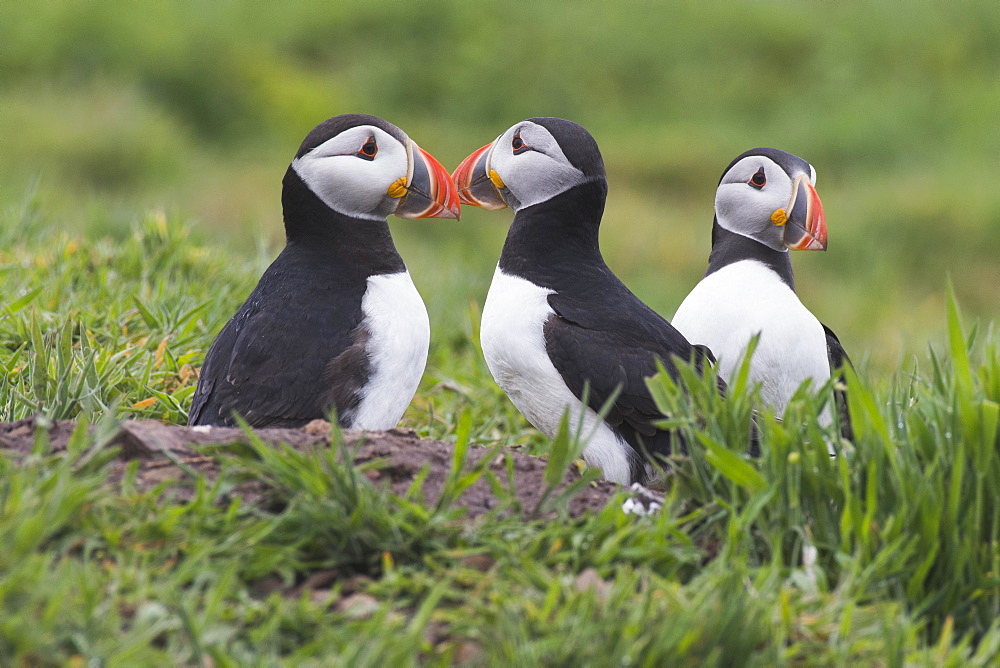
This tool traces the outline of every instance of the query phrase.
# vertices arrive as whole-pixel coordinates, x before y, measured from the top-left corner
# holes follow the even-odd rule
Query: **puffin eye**
[[[763,188],[766,183],[766,175],[762,166],[751,178],[748,182],[748,184],[755,188],[759,190]]]
[[[518,155],[530,149],[524,142],[520,136],[519,132],[513,137],[511,145],[513,150],[513,155]]]
[[[378,147],[374,137],[370,137],[361,148],[356,155],[361,158],[370,161],[374,159],[378,151]]]

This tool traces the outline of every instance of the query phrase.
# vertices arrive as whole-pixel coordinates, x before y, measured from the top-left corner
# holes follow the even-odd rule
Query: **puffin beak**
[[[394,213],[399,217],[408,219],[425,218],[445,218],[458,219],[460,215],[459,197],[454,185],[446,169],[432,155],[420,148],[410,140],[407,145],[409,167],[407,176],[396,181],[389,187],[388,195],[401,199]]]
[[[461,162],[452,175],[452,179],[457,187],[460,200],[462,204],[475,206],[491,210],[505,208],[506,205],[494,180],[499,181],[499,176],[491,177],[489,166],[489,156],[495,142],[492,142],[474,152]]]
[[[792,196],[786,209],[787,213],[783,241],[787,248],[794,250],[827,250],[827,230],[822,203],[815,189],[806,175],[799,175],[793,183]]]

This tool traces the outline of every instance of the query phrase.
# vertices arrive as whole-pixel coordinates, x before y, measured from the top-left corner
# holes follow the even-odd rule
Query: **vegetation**
[[[67,454],[51,454],[40,435],[35,454],[18,465],[0,451],[0,664],[369,664],[444,663],[523,664],[882,664],[995,665],[1000,658],[1000,333],[984,323],[995,319],[1000,193],[984,175],[999,151],[1000,5],[716,4],[406,3],[79,5],[68,1],[0,6],[0,126],[5,128],[0,169],[0,420],[40,414],[97,425],[90,437],[81,428]],[[215,454],[228,463],[217,483],[198,482],[192,503],[175,502],[169,485],[144,493],[128,482],[109,487],[107,436],[117,418],[136,417],[183,422],[204,352],[273,256],[280,236],[279,179],[300,138],[319,120],[349,110],[386,116],[449,166],[520,118],[544,114],[573,118],[593,130],[607,159],[611,191],[603,240],[609,263],[642,298],[668,316],[705,268],[714,184],[731,157],[754,145],[774,145],[804,156],[817,167],[832,240],[830,252],[794,258],[805,303],[836,330],[859,366],[849,381],[856,439],[848,444],[815,420],[830,390],[799,396],[781,421],[760,418],[764,456],[751,462],[740,455],[754,390],[738,382],[724,402],[693,372],[680,387],[662,378],[651,386],[675,426],[688,432],[692,456],[675,462],[663,509],[651,517],[626,516],[617,502],[587,518],[530,521],[498,513],[467,524],[455,503],[432,505],[378,491],[335,449],[309,457],[260,447]],[[471,210],[460,221],[394,222],[393,233],[429,308],[434,336],[428,370],[403,425],[458,445],[518,446],[538,455],[571,447],[538,436],[493,383],[478,351],[478,313],[505,231],[497,216]],[[270,489],[270,502],[256,507],[229,498],[228,489],[250,475]],[[958,300],[946,300],[947,272]]]
[[[258,448],[220,455],[230,464],[214,485],[199,484],[192,503],[172,503],[169,483],[144,493],[127,483],[108,489],[106,434],[117,415],[183,421],[199,358],[267,261],[203,245],[182,226],[155,215],[121,238],[90,240],[32,226],[30,215],[5,222],[0,287],[11,296],[0,323],[0,406],[6,416],[76,417],[99,424],[91,438],[81,428],[68,454],[48,454],[42,433],[34,456],[21,466],[0,455],[0,663],[18,665],[102,658],[110,664],[298,662],[395,664],[408,662],[599,663],[611,656],[624,663],[921,662],[986,665],[1000,657],[999,511],[1000,338],[994,333],[964,335],[955,306],[948,315],[949,346],[876,386],[850,377],[855,443],[839,442],[840,457],[830,459],[825,443],[838,435],[816,421],[829,392],[800,395],[781,421],[760,419],[765,456],[752,463],[741,456],[754,391],[738,380],[728,400],[719,399],[712,379],[690,373],[681,388],[664,378],[652,384],[661,407],[696,446],[676,467],[662,512],[650,517],[626,516],[617,502],[582,520],[530,521],[499,513],[465,526],[455,504],[430,505],[378,491],[334,450],[310,456]],[[490,381],[472,334],[476,313],[471,310],[456,344],[436,347],[421,390],[404,421],[423,435],[482,445],[521,445],[543,452],[552,447],[531,430]],[[228,498],[233,482],[249,475],[264,481],[273,496],[260,508]],[[336,569],[333,586],[310,588],[309,577]]]

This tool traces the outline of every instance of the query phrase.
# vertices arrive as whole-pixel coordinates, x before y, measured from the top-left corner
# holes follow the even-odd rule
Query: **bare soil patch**
[[[111,442],[119,451],[111,467],[110,482],[120,482],[131,462],[137,461],[136,485],[145,491],[167,480],[178,480],[173,496],[181,500],[191,498],[191,474],[203,474],[212,481],[221,471],[221,457],[214,446],[248,442],[245,433],[237,428],[183,426],[144,420],[122,422]],[[420,439],[410,430],[395,429],[383,432],[344,431],[345,442],[353,451],[356,464],[382,459],[382,467],[368,473],[369,479],[399,495],[406,491],[417,474],[427,465],[430,470],[422,486],[426,503],[435,503],[440,495],[451,468],[453,445],[443,442]],[[0,448],[17,462],[32,454],[37,429],[47,429],[51,452],[64,451],[77,423],[68,420],[51,422],[31,418],[14,422],[0,423]],[[489,467],[502,481],[507,479],[505,455],[514,463],[514,487],[522,508],[527,511],[535,508],[545,489],[544,474],[546,461],[506,448],[501,456],[493,455]],[[330,446],[330,428],[328,423],[318,420],[300,429],[273,428],[256,430],[256,434],[267,444],[285,443],[299,451]],[[569,514],[575,517],[600,510],[619,489],[616,485],[602,481],[587,485],[568,505]],[[467,518],[473,518],[497,507],[499,503],[485,479],[480,479],[463,493],[456,503],[467,508]],[[261,484],[250,481],[243,484],[235,491],[250,501],[261,497]],[[470,447],[465,467],[473,466],[492,452],[484,448]],[[580,478],[576,467],[571,467],[560,489]]]

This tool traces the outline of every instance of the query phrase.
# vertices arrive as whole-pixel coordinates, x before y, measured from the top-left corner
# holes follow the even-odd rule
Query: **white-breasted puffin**
[[[444,167],[395,126],[375,116],[351,114],[334,117],[316,126],[306,137],[284,175],[282,193],[286,246],[262,276],[255,289],[214,341],[205,359],[189,415],[188,425],[232,425],[237,413],[252,426],[301,426],[335,409],[341,427],[376,430],[394,428],[412,399],[425,366],[429,341],[429,322],[424,305],[391,238],[387,217],[390,213],[403,218],[458,218],[460,207],[454,185]]]
[[[728,381],[739,365],[753,335],[761,335],[750,365],[750,381],[761,384],[762,399],[780,417],[795,391],[808,379],[815,391],[830,379],[832,373],[851,362],[836,336],[803,305],[796,294],[788,250],[826,250],[827,230],[822,204],[815,189],[816,171],[808,162],[792,154],[771,148],[755,148],[736,157],[724,171],[716,193],[712,243],[707,272],[678,308],[671,322],[692,342],[708,346],[718,360],[720,375]],[[846,398],[839,388],[835,394],[843,436],[851,438]],[[826,410],[821,419],[828,424],[831,418]]]
[[[515,124],[494,141],[467,157],[453,174],[462,203],[494,210],[508,206],[515,212],[483,310],[480,339],[486,361],[495,380],[525,417],[546,436],[556,436],[562,416],[569,410],[571,430],[582,420],[586,463],[601,469],[606,478],[617,483],[649,482],[654,473],[646,457],[670,453],[672,435],[651,424],[662,417],[649,393],[644,380],[656,373],[657,358],[671,371],[676,357],[701,363],[709,351],[691,345],[673,326],[636,297],[608,268],[599,249],[598,237],[607,191],[604,163],[594,138],[581,125],[557,118],[534,118]],[[617,395],[603,422],[597,412],[617,390]],[[588,385],[587,404],[581,402]]]

